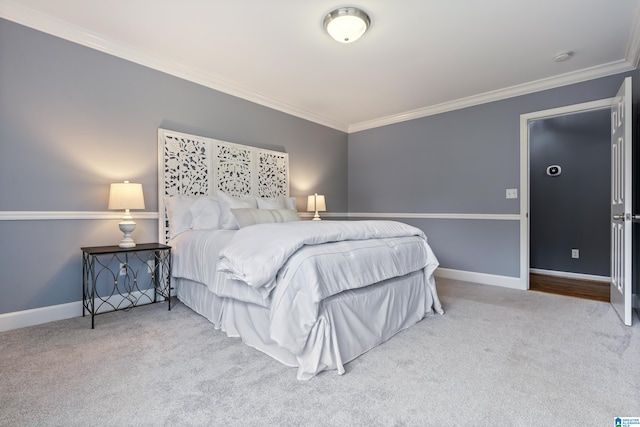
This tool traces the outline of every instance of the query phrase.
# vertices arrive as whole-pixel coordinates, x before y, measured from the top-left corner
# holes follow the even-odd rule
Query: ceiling
[[[635,69],[640,55],[640,0],[537,0],[528,2],[509,0],[359,0],[349,3],[333,0],[49,0],[0,0],[1,17],[260,104],[346,132],[352,132]],[[337,43],[324,32],[322,18],[335,7],[348,5],[360,7],[371,16],[371,29],[359,40],[350,44]],[[554,55],[569,50],[575,55],[566,62],[553,62]]]

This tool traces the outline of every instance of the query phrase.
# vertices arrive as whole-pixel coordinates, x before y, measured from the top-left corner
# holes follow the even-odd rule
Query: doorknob
[[[640,221],[640,214],[626,214],[624,215],[614,214],[613,217],[614,220],[619,220],[623,221],[627,220]]]

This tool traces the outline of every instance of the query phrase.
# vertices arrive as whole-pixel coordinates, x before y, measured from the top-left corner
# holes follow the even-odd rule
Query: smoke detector
[[[574,52],[570,51],[565,51],[559,53],[553,57],[553,60],[558,63],[567,61],[568,60],[573,56]]]

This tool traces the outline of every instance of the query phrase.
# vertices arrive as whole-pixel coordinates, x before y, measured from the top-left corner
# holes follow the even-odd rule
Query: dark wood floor
[[[545,275],[534,273],[530,273],[530,290],[557,294],[581,298],[606,302],[610,302],[610,286],[608,282],[591,281]]]

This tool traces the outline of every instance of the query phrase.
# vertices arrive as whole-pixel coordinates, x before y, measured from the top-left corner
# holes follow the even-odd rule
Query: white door
[[[612,166],[611,221],[611,277],[610,300],[616,311],[626,325],[632,325],[632,178],[632,109],[631,78],[627,77],[620,88],[611,106],[612,143],[611,162]]]

